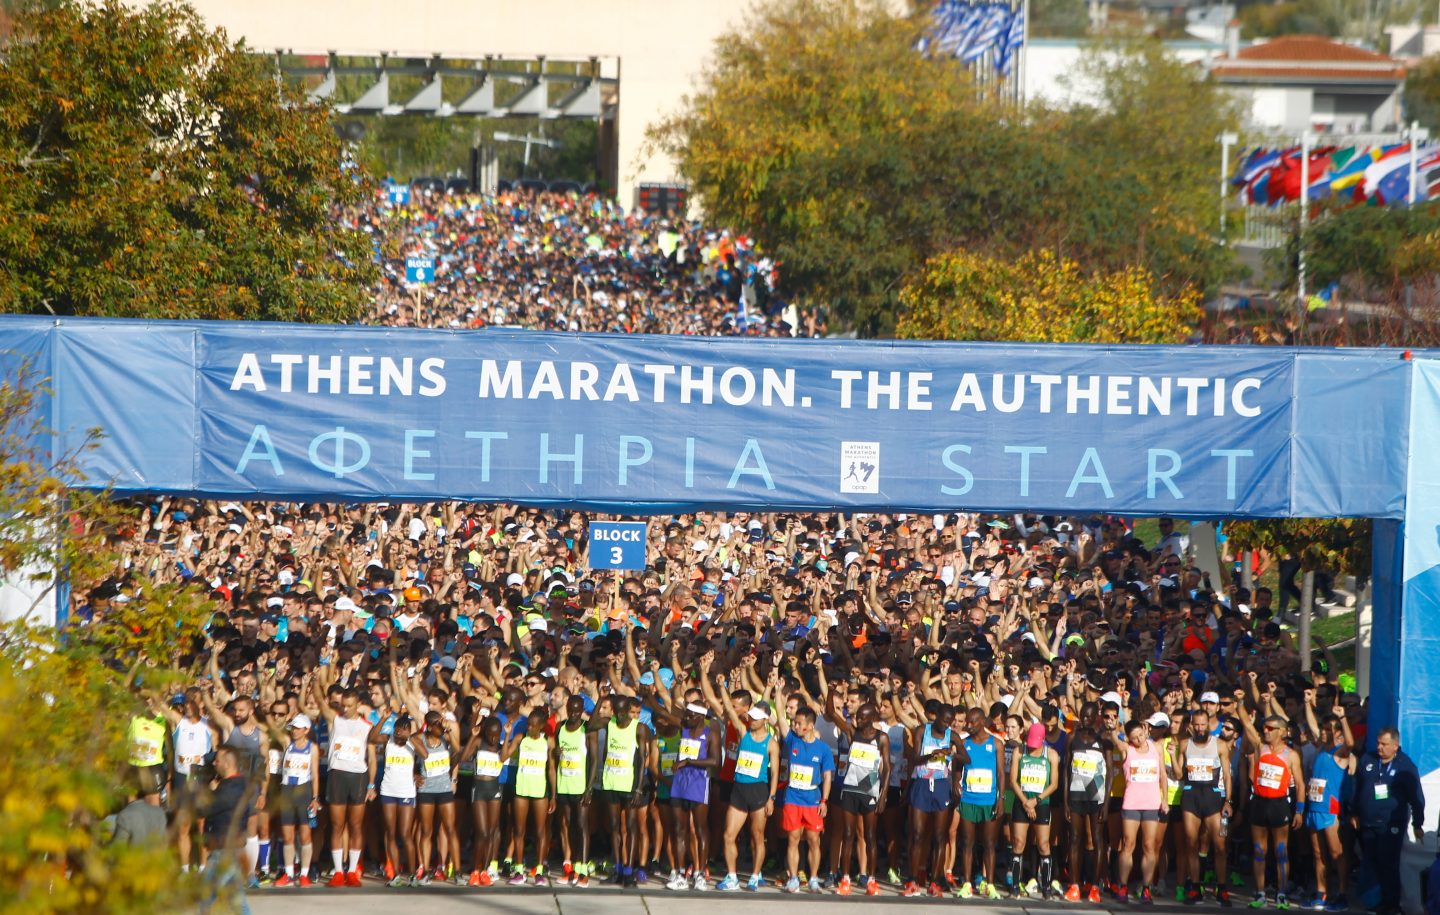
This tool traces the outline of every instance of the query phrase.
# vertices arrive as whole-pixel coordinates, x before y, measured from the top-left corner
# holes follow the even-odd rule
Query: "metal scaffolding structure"
[[[387,54],[342,55],[336,51],[308,54],[288,50],[274,53],[276,66],[286,79],[305,80],[319,77],[319,82],[306,90],[311,100],[332,102],[338,114],[418,115],[436,117],[462,116],[614,119],[619,80],[601,76],[598,59],[561,62],[541,58],[529,63],[489,58],[476,62],[448,61],[437,55],[427,58],[393,58]],[[406,99],[391,99],[391,75],[420,78],[423,85]],[[335,98],[342,77],[365,81],[357,96],[347,101]],[[458,81],[466,90],[457,103],[446,100],[445,80]],[[505,82],[519,87],[515,90],[499,93],[504,102],[497,102],[497,87]],[[574,64],[572,73],[546,65],[558,63]],[[324,64],[308,62],[322,56]]]

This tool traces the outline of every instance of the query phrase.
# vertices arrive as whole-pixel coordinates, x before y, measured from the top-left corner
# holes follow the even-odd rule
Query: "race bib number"
[[[413,765],[413,757],[404,753],[398,752],[394,750],[387,750],[385,758],[385,763],[387,767],[401,767]]]
[[[560,774],[567,776],[579,776],[583,774],[586,753],[582,750],[576,751],[561,751],[560,762]]]
[[[984,794],[992,791],[994,784],[994,772],[988,768],[966,769],[965,778],[965,789],[971,793]]]
[[[848,757],[849,764],[861,770],[870,770],[878,767],[880,760],[879,750],[876,745],[864,743],[856,743],[851,746]]]
[[[1097,759],[1077,755],[1072,762],[1072,769],[1075,773],[1088,779],[1092,779],[1098,774],[1101,762]]]
[[[162,748],[159,742],[146,739],[136,739],[132,745],[132,755],[138,765],[146,766],[158,764],[162,758]]]
[[[1138,759],[1130,767],[1130,779],[1132,783],[1142,784],[1158,782],[1159,776],[1159,764],[1157,760],[1149,759]]]
[[[632,760],[628,759],[623,755],[611,753],[606,755],[604,766],[606,775],[613,777],[622,777],[631,772],[632,766]]]
[[[1259,786],[1269,789],[1280,789],[1285,771],[1285,767],[1269,763],[1260,762],[1257,782]]]
[[[425,759],[423,769],[425,776],[429,778],[434,778],[448,773],[450,766],[450,758],[448,752],[433,752]]]
[[[789,782],[790,787],[802,790],[808,790],[814,788],[814,770],[812,766],[791,764]]]
[[[678,756],[679,760],[696,760],[700,758],[700,753],[702,741],[698,739],[681,738]]]
[[[1019,781],[1022,790],[1028,793],[1040,793],[1048,786],[1048,779],[1043,769],[1022,769]]]
[[[1308,801],[1317,803],[1324,801],[1325,797],[1326,780],[1319,778],[1311,778],[1308,787],[1308,793],[1307,797]]]
[[[661,775],[668,776],[673,773],[678,754],[675,752],[665,752],[660,754],[660,765]]]
[[[1186,768],[1189,781],[1197,783],[1206,783],[1213,782],[1215,778],[1215,766],[1216,760],[1208,758],[1187,759]]]
[[[359,762],[363,759],[364,745],[361,740],[354,738],[338,738],[333,747],[333,758],[338,761],[351,762]]]
[[[527,776],[544,775],[547,758],[545,753],[523,753],[519,755],[518,774]]]
[[[475,757],[475,767],[477,776],[488,778],[494,778],[500,776],[503,766],[498,753],[490,751],[478,751]]]
[[[204,759],[204,755],[179,756],[177,762],[182,766],[189,767],[198,766],[202,764]]]
[[[267,770],[270,775],[278,774],[280,770],[281,760],[281,751],[277,749],[270,749],[267,755]]]
[[[763,763],[763,757],[761,753],[743,750],[738,753],[735,769],[736,773],[751,778],[759,778]]]

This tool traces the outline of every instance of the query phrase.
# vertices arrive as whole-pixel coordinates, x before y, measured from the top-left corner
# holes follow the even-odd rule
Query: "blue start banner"
[[[97,426],[107,437],[85,460],[94,480],[122,490],[294,498],[502,500],[640,513],[692,508],[1093,510],[1186,517],[1400,515],[1404,508],[1409,371],[1398,352],[1371,350],[913,343],[555,334],[507,330],[456,331],[198,322],[194,323],[13,318],[0,319],[0,344],[11,361],[28,356],[55,389],[53,422],[63,448]]]

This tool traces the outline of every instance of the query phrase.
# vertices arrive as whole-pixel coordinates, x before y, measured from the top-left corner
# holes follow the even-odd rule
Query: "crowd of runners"
[[[493,504],[289,504],[142,499],[142,530],[123,544],[124,566],[78,599],[69,625],[102,624],[109,608],[157,582],[187,579],[222,607],[188,658],[195,682],[173,695],[149,694],[130,726],[130,762],[141,803],[164,803],[181,867],[233,852],[254,885],[356,887],[368,878],[400,887],[448,881],[466,886],[648,884],[679,892],[755,890],[872,895],[1057,898],[1077,903],[1178,901],[1347,910],[1358,885],[1378,885],[1378,911],[1398,912],[1400,845],[1424,820],[1419,778],[1393,729],[1370,731],[1365,704],[1322,645],[1298,645],[1270,591],[1203,573],[1170,518],[1145,542],[1130,520],[1104,516],[703,513],[649,519],[647,569],[633,573],[592,572],[586,559],[588,514]],[[776,268],[742,238],[624,216],[604,203],[573,198],[442,199],[343,215],[375,231],[378,245],[428,246],[446,261],[433,290],[387,281],[375,322],[707,333],[820,333],[822,316],[786,317],[770,292]]]

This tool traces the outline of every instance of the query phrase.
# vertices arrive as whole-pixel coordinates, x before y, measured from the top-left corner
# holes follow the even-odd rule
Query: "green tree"
[[[1156,294],[1153,280],[1143,268],[1133,267],[1115,273],[1087,275],[1075,261],[1059,258],[1052,252],[1040,249],[1015,259],[992,258],[961,250],[934,257],[900,295],[905,307],[897,326],[897,335],[905,338],[1043,342],[1174,343],[1183,341],[1201,315],[1197,294],[1189,290],[1174,298]]]
[[[376,275],[367,238],[334,218],[333,208],[362,201],[366,185],[342,166],[342,149],[326,108],[308,103],[300,91],[277,80],[271,62],[205,26],[193,9],[170,0],[134,7],[118,0],[62,0],[23,7],[0,65],[0,311],[169,318],[222,318],[345,321],[361,315]]]
[[[0,820],[0,914],[182,911],[192,906],[203,887],[177,873],[171,848],[132,848],[108,844],[103,820],[128,800],[125,732],[131,717],[143,707],[136,689],[160,690],[180,680],[172,660],[194,640],[209,612],[202,592],[171,585],[145,589],[133,600],[93,623],[64,633],[22,620],[0,625]],[[139,520],[101,493],[74,489],[82,480],[74,454],[52,458],[37,444],[47,440],[36,420],[36,403],[47,395],[26,374],[0,382],[0,581],[55,585],[59,568],[71,584],[80,588],[117,571],[123,558],[108,546],[114,532]]]
[[[1304,570],[1326,569],[1339,574],[1369,575],[1371,567],[1371,523],[1369,519],[1258,519],[1242,521],[1226,521],[1223,528],[1232,550],[1264,550],[1278,559],[1290,555],[1300,560]]]
[[[913,50],[925,19],[893,16],[880,0],[783,0],[758,7],[738,30],[721,37],[699,90],[650,132],[652,142],[672,155],[713,221],[749,230],[782,263],[787,285],[833,304],[841,315],[872,334],[892,326],[901,277],[932,254],[1006,226],[1039,219],[1044,208],[1035,194],[1016,192],[1017,175],[1039,174],[1042,156],[981,97],[965,69],[953,59],[929,60]]]
[[[1228,270],[1228,251],[1215,243],[1218,227],[1214,172],[1215,135],[1239,123],[1234,100],[1150,41],[1097,45],[1087,56],[1083,76],[1097,87],[1101,104],[1071,110],[1017,109],[974,84],[967,70],[952,59],[927,59],[913,50],[926,16],[898,17],[876,0],[783,0],[760,8],[739,30],[722,37],[699,90],[650,132],[652,142],[673,155],[712,219],[750,231],[781,263],[787,286],[832,304],[865,334],[891,331],[904,278],[931,257],[958,247],[1004,257],[1046,247],[1090,270],[1114,272],[1131,265],[1145,267],[1165,294],[1215,287]]]
[[[1407,121],[1417,121],[1433,134],[1440,133],[1440,57],[1423,57],[1408,73],[1403,91],[1403,107]]]
[[[1219,208],[1216,195],[1217,136],[1240,126],[1240,109],[1234,98],[1194,68],[1176,59],[1155,39],[1137,38],[1095,43],[1082,58],[1076,79],[1096,88],[1097,103],[1059,111],[1034,112],[1033,129],[1053,135],[1054,169],[1064,178],[1052,185],[1047,203],[1051,215],[1039,228],[1042,242],[1091,269],[1116,270],[1135,264],[1149,270],[1171,295],[1190,285],[1207,292],[1220,284],[1231,268],[1229,248],[1216,244],[1219,232]]]
[[[1440,202],[1427,202],[1415,207],[1333,204],[1311,221],[1302,239],[1297,233],[1282,251],[1289,278],[1294,279],[1298,254],[1303,244],[1310,287],[1316,289],[1334,282],[1341,283],[1348,295],[1374,302],[1402,300],[1407,286],[1440,276]]]

